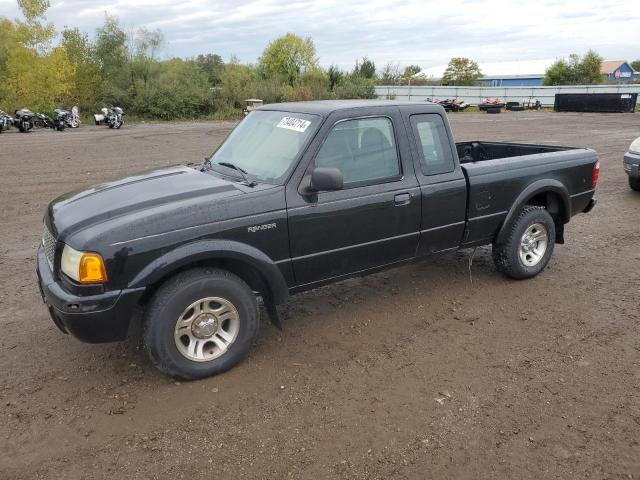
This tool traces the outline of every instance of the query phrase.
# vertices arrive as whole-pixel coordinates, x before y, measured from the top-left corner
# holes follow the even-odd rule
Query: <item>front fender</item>
[[[569,221],[571,217],[571,202],[569,193],[565,186],[560,181],[553,179],[543,179],[534,182],[527,186],[519,195],[514,202],[505,218],[500,230],[496,238],[498,244],[504,237],[508,233],[508,229],[511,223],[518,214],[524,205],[532,198],[539,194],[550,192],[558,194],[562,200],[563,216],[565,223]]]
[[[156,259],[141,270],[129,284],[130,288],[144,287],[156,283],[176,271],[185,266],[199,262],[217,260],[232,260],[241,262],[257,270],[264,279],[271,293],[271,300],[276,304],[285,303],[289,296],[287,284],[279,268],[265,253],[249,245],[229,240],[213,239],[215,240],[203,240],[179,246]]]

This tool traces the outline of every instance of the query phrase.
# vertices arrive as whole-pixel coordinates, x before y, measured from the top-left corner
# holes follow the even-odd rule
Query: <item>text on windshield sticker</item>
[[[310,121],[305,120],[292,117],[283,117],[277,125],[278,128],[282,128],[292,130],[299,132],[304,132],[308,128],[311,123]]]

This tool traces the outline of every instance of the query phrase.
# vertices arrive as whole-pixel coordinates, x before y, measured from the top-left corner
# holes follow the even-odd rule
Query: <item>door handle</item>
[[[394,202],[395,206],[399,206],[408,205],[411,201],[411,194],[409,193],[403,193],[399,194],[396,194],[394,198]]]

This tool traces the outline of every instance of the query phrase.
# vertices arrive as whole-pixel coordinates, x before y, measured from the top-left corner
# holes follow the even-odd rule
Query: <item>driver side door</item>
[[[309,175],[315,167],[330,167],[340,169],[344,179],[344,188],[336,191],[323,191],[309,195],[298,182],[295,188],[287,188],[287,197],[291,258],[297,286],[309,285],[390,264],[414,257],[417,249],[421,210],[419,188],[413,168],[411,153],[406,137],[397,133],[403,131],[402,118],[397,110],[370,108],[359,112],[357,117],[339,111],[327,120],[328,127],[322,129],[319,135],[324,140],[307,155],[303,176]]]

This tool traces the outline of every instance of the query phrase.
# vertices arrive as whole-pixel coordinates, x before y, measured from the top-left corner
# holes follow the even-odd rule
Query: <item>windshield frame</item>
[[[299,111],[293,111],[285,109],[277,109],[261,108],[251,112],[234,127],[216,149],[208,156],[206,160],[211,170],[218,174],[228,177],[236,178],[244,180],[239,172],[228,166],[221,165],[214,161],[215,156],[231,137],[237,128],[248,118],[258,112],[276,112],[284,114],[286,116],[304,115],[306,117],[315,117],[318,121],[311,124],[308,128],[312,128],[307,138],[291,161],[286,170],[278,178],[266,178],[256,175],[249,171],[246,174],[249,179],[260,183],[264,183],[274,185],[285,185],[319,131],[323,124],[325,119],[324,115]]]

